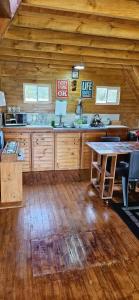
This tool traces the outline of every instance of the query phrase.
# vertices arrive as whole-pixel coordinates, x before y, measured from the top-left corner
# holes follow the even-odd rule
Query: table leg
[[[105,183],[106,173],[107,159],[107,155],[103,155],[102,158],[102,166],[101,170],[100,183],[100,196],[102,200],[104,197]]]

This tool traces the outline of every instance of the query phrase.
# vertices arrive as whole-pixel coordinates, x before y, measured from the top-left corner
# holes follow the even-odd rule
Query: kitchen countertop
[[[122,129],[127,128],[128,130],[128,127],[123,125],[111,125],[99,127],[83,127],[77,128],[65,127],[61,128],[59,127],[53,128],[52,126],[46,125],[27,125],[25,126],[4,126],[1,128],[5,131],[10,131],[10,128],[12,131],[16,131],[15,130],[19,132],[22,131],[26,132],[35,130],[36,131],[44,131],[46,130],[52,132],[84,132],[100,130],[115,129]]]

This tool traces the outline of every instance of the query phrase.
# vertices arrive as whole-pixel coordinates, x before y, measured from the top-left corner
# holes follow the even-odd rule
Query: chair
[[[120,142],[120,137],[116,136],[117,137],[113,136],[103,136],[105,137],[101,137],[101,142]],[[111,161],[112,161],[111,157],[108,157],[107,162],[107,167],[106,168],[109,173],[110,171],[111,165]],[[117,171],[117,166],[116,169]]]
[[[124,205],[128,210],[128,193],[129,183],[137,183],[135,182],[139,181],[139,150],[138,150],[131,152],[129,167],[125,170],[124,171],[122,175],[122,185],[123,195]]]
[[[129,156],[128,154],[123,156],[119,155],[119,156],[117,160],[116,167],[115,176],[117,179],[127,172],[126,170],[129,166]],[[103,136],[105,137],[101,137],[101,141],[104,142],[120,142],[120,137],[116,136]],[[106,168],[108,172],[110,172],[111,166],[111,162],[112,160],[110,156],[107,161],[107,166]]]

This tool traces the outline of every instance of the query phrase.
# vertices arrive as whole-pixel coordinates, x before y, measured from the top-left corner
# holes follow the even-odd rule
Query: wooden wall
[[[4,91],[6,95],[7,105],[17,105],[21,107],[21,110],[29,112],[42,112],[54,111],[54,107],[56,96],[55,89],[56,91],[56,79],[69,79],[69,91],[68,108],[68,112],[74,112],[77,101],[80,96],[80,88],[81,80],[92,80],[94,83],[94,94],[93,99],[89,100],[84,100],[84,113],[119,113],[121,116],[122,123],[132,127],[138,126],[139,114],[139,106],[138,97],[135,84],[133,82],[128,70],[121,69],[115,68],[116,69],[96,68],[89,69],[86,71],[80,71],[80,77],[77,81],[77,91],[72,93],[71,88],[71,70],[63,69],[50,69],[49,66],[25,63],[9,62],[4,62],[0,61],[0,90]],[[38,104],[25,104],[23,101],[23,83],[27,82],[52,83],[52,103],[47,105]],[[120,105],[115,106],[105,106],[95,105],[95,88],[97,85],[120,86],[121,88],[121,98]]]

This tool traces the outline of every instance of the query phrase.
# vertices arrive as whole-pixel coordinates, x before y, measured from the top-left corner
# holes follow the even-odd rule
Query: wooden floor
[[[24,175],[24,193],[25,205],[23,208],[11,209],[0,211],[0,300],[67,300],[71,299],[86,300],[90,299],[94,300],[98,299],[103,300],[107,299],[112,300],[114,299],[123,300],[139,299],[139,242],[122,221],[110,208],[105,206],[101,200],[95,196],[88,195],[88,179],[86,174],[80,176],[75,172],[60,172],[56,173],[52,172],[34,173]],[[106,264],[84,269],[77,272],[72,272],[69,277],[61,273],[54,279],[48,276],[37,277],[33,277],[32,268],[31,245],[31,241],[35,239],[46,239],[48,235],[64,234],[92,231],[103,230],[112,234],[115,239],[115,245],[117,252],[123,247],[127,246],[127,251],[130,257],[122,262],[118,262],[114,264]],[[121,237],[118,240],[117,235]]]

